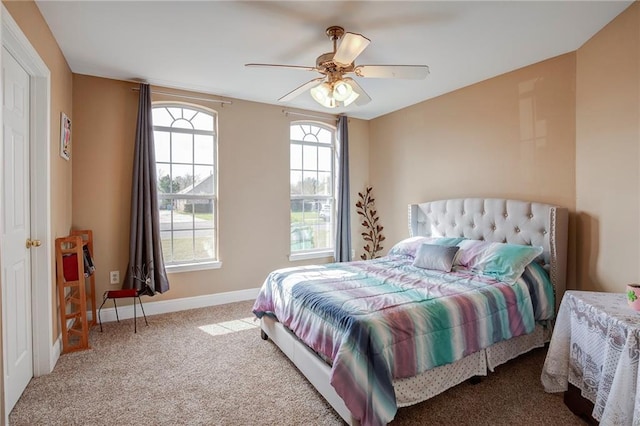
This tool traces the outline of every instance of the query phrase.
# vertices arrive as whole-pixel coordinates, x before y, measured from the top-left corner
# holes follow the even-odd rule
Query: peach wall
[[[30,1],[3,1],[4,5],[49,69],[51,74],[51,116],[50,120],[51,162],[50,180],[51,184],[51,228],[50,242],[57,237],[67,235],[71,227],[72,209],[72,193],[71,189],[72,173],[72,161],[66,161],[59,156],[60,125],[60,113],[65,112],[73,121],[72,108],[72,76],[71,71],[58,45],[34,2]],[[52,301],[53,311],[53,330],[52,343],[58,336],[58,325],[57,304],[55,296]],[[55,295],[55,270],[51,272],[52,294]],[[52,255],[52,264],[55,265],[55,260]]]
[[[382,224],[385,228],[388,248],[395,242],[407,237],[407,204],[456,197],[495,197],[532,200],[565,206],[574,211],[575,205],[575,53],[570,53],[502,75],[373,120],[370,131],[370,176]]]
[[[355,204],[358,200],[357,192],[363,192],[369,184],[369,164],[370,148],[369,144],[370,138],[370,122],[349,118],[349,125],[350,160],[350,198],[351,204],[350,208],[351,218],[351,222],[352,248],[355,254],[354,260],[359,260],[364,251],[363,249],[364,245],[360,235],[364,230],[360,224],[362,221],[358,215],[355,208]]]
[[[640,5],[636,2],[610,23],[577,51],[576,139],[576,208],[579,214],[578,235],[579,282],[582,289],[623,292],[627,283],[640,281],[640,189]]]
[[[289,261],[289,122],[304,118],[282,114],[282,107],[236,100],[230,106],[189,100],[217,111],[219,123],[219,256],[222,263],[222,269],[168,274],[171,287],[169,292],[154,297],[154,301],[212,294],[259,287],[269,272],[276,268],[306,263]],[[110,288],[108,283],[109,271],[118,269],[123,277],[128,261],[128,243],[131,175],[138,93],[131,90],[137,84],[74,74],[74,134],[73,227],[93,229],[95,258],[98,267],[96,279],[97,295]],[[352,130],[351,143],[352,193],[365,186],[368,178],[368,124],[352,118],[349,125]],[[155,93],[153,101],[185,100]]]
[[[72,186],[73,194],[73,228],[78,229],[92,229],[94,237],[94,256],[96,267],[97,298],[107,289],[109,270],[121,270],[123,278],[128,259],[128,227],[129,215],[132,161],[137,109],[136,95],[130,90],[132,83],[73,75],[74,92],[74,177]]]

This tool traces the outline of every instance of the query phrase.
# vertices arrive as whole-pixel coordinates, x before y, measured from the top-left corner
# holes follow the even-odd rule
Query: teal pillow
[[[512,285],[522,274],[526,266],[539,256],[543,251],[542,247],[481,241],[475,240],[464,240],[458,244],[460,251],[455,260],[455,264],[465,269],[481,275],[488,276]]]

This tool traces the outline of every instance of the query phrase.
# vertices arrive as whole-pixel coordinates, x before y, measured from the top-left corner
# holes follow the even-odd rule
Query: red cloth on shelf
[[[78,265],[77,256],[74,252],[74,254],[66,255],[62,257],[63,265],[63,273],[65,281],[69,282],[70,281],[76,281],[79,279],[78,272]]]

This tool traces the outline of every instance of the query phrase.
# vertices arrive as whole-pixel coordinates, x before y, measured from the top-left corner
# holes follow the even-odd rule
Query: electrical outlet
[[[120,280],[119,271],[111,271],[110,274],[110,284],[119,284],[120,282]]]

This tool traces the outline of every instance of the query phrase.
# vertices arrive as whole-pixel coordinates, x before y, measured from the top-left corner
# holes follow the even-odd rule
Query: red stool
[[[114,303],[114,307],[117,321],[119,322],[119,319],[117,309],[116,299],[123,298],[133,298],[134,314],[134,333],[137,333],[136,303],[135,300],[137,298],[141,308],[146,325],[148,326],[148,324],[142,303],[140,297],[138,290],[134,289],[123,289],[121,290],[116,290],[106,291],[103,296],[103,301],[98,311],[98,314],[100,326],[100,331],[103,331],[100,313],[103,306],[108,299],[112,299]]]

